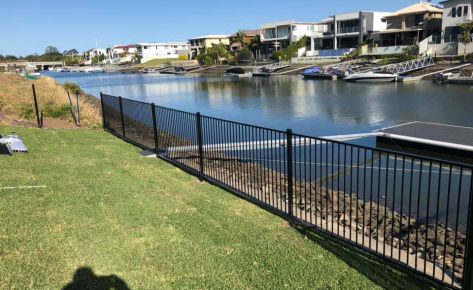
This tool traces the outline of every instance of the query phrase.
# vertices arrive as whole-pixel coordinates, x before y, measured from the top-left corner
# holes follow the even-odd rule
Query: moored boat
[[[313,67],[303,71],[301,75],[302,75],[304,79],[310,79],[327,80],[331,80],[335,78],[337,76],[329,72],[325,72],[319,67]]]
[[[103,73],[104,71],[104,69],[100,67],[88,67],[84,69],[84,72],[89,73]]]
[[[352,82],[391,82],[395,81],[398,77],[398,75],[397,74],[387,73],[377,72],[369,71],[371,72],[354,73],[349,75],[344,78],[345,81]]]
[[[231,68],[225,71],[224,76],[225,77],[233,77],[238,78],[251,77],[252,75],[252,73],[250,72],[246,72],[243,68],[239,67],[234,67],[236,68]]]

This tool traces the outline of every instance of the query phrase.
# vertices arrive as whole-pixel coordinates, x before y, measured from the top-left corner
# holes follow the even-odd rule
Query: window
[[[387,21],[387,20],[388,19],[384,18],[380,20],[384,23],[388,22]]]
[[[462,7],[460,6],[461,7],[457,7],[457,16],[460,17],[462,16]]]
[[[469,6],[464,6],[464,11],[463,15],[466,16],[468,16],[469,10]]]
[[[422,14],[418,14],[416,15],[415,16],[415,25],[418,26],[419,26],[423,25],[424,17],[424,15]]]
[[[452,18],[455,18],[457,13],[456,12],[456,7],[453,7],[452,10],[452,14],[451,12]]]

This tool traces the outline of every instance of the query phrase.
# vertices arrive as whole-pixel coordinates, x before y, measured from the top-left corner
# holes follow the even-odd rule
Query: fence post
[[[32,88],[34,100],[35,110],[36,114],[37,122],[39,128],[42,128],[42,122],[40,121],[40,117],[38,109],[38,105],[36,93],[34,84],[32,84]]]
[[[106,129],[105,124],[105,113],[104,109],[103,94],[101,91],[100,93],[101,107],[102,113],[103,129]]]
[[[153,103],[151,103],[151,108],[153,124],[153,129],[155,145],[155,150],[156,156],[158,155],[159,147],[158,137],[157,122],[155,104]]]
[[[122,128],[122,136],[125,137],[125,129],[124,118],[123,111],[122,98],[123,97],[119,96],[119,103],[120,113]]]
[[[199,164],[199,178],[202,182],[203,181],[204,173],[204,167],[203,148],[203,142],[202,129],[201,116],[200,112],[196,112],[196,120],[198,144]]]
[[[293,212],[293,203],[294,199],[293,192],[293,147],[292,145],[293,133],[291,129],[287,129],[286,135],[287,135],[286,149],[287,149],[287,181],[288,203],[288,212],[289,216],[291,219],[294,217]]]
[[[465,250],[464,269],[462,285],[462,289],[466,289],[470,290],[473,289],[473,230],[473,175],[470,181],[470,191],[468,212],[467,229],[466,236],[467,238]]]

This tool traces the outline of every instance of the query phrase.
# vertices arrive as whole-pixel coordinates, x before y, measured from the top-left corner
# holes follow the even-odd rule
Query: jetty
[[[410,76],[402,77],[402,82],[418,81],[428,77],[431,76],[442,73],[444,73],[461,69],[467,67],[471,65],[471,63],[466,63],[468,64],[457,65],[459,66],[452,67],[445,69],[428,73],[419,76],[415,76],[409,77]]]

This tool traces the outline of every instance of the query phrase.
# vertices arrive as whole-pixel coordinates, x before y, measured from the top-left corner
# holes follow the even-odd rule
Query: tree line
[[[79,62],[81,57],[82,57],[79,53],[77,49],[73,49],[67,50],[61,53],[55,46],[49,46],[44,50],[43,54],[33,54],[25,56],[5,55],[0,55],[0,61],[29,61],[33,62],[40,61],[58,61],[73,62],[77,61],[77,63]]]

